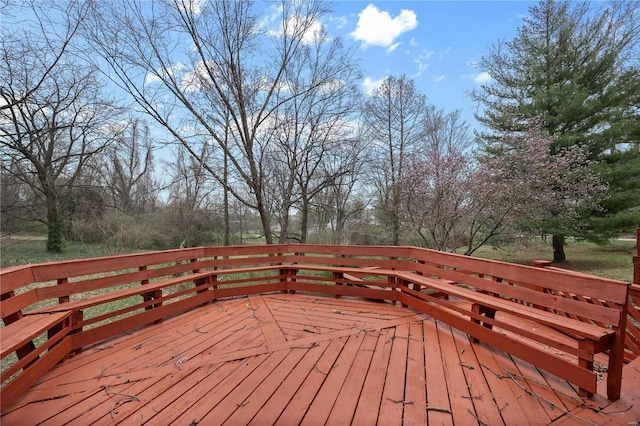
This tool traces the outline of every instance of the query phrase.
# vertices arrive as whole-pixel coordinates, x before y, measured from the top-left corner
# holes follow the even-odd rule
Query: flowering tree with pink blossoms
[[[487,143],[476,153],[465,152],[454,147],[443,150],[426,152],[407,159],[408,166],[402,180],[403,198],[405,204],[403,221],[407,235],[415,236],[413,243],[439,250],[458,250],[469,255],[496,236],[527,237],[544,233],[543,220],[561,222],[567,226],[575,226],[578,209],[596,207],[606,192],[606,188],[591,171],[587,152],[576,145],[552,154],[551,149],[553,139],[543,134],[540,120],[522,120],[514,115],[510,120],[519,121],[518,131],[503,132],[494,140]]]

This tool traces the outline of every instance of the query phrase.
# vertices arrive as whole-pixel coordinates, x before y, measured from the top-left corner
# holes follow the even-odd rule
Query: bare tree
[[[401,197],[399,182],[402,177],[405,159],[411,153],[419,149],[425,138],[425,114],[428,108],[426,96],[417,91],[413,81],[404,76],[398,78],[391,76],[385,79],[379,88],[375,90],[371,98],[365,103],[364,116],[367,137],[371,142],[371,149],[374,153],[373,165],[380,207],[384,221],[390,225],[392,245],[399,245],[401,229],[400,217]]]
[[[112,201],[114,208],[126,213],[144,213],[150,205],[158,188],[154,188],[152,173],[154,168],[153,155],[153,144],[149,134],[150,130],[144,122],[138,119],[133,119],[129,122],[124,124],[124,129],[119,132],[119,136],[104,154],[100,169],[107,193]]]
[[[279,96],[287,68],[300,50],[325,10],[318,1],[283,1],[278,9],[277,26],[264,25],[252,1],[229,1],[201,2],[173,0],[157,3],[123,0],[118,2],[94,2],[93,18],[85,20],[85,33],[110,69],[110,75],[119,86],[131,95],[139,106],[170,133],[173,140],[185,147],[216,180],[241,202],[259,213],[266,242],[273,243],[272,220],[266,198],[263,156],[270,148],[271,140],[266,129],[275,111],[295,97],[304,96],[313,86],[287,96]]]
[[[351,51],[344,50],[340,38],[329,41],[323,29],[317,29],[295,56],[285,71],[282,86],[277,95],[278,99],[287,99],[273,115],[272,149],[268,153],[277,183],[271,190],[276,194],[272,199],[279,204],[274,214],[280,218],[280,242],[293,236],[289,231],[289,214],[295,206],[300,212],[300,234],[296,239],[305,243],[308,233],[308,218],[312,200],[338,177],[346,173],[350,173],[352,157],[358,152],[353,140],[354,127],[353,118],[359,98],[356,80],[359,76]]]
[[[80,60],[67,49],[76,28],[72,19],[61,24],[66,29],[59,38],[52,28],[60,28],[54,23],[46,20],[45,3],[32,6],[32,11],[38,20],[35,27],[26,25],[3,34],[0,54],[4,60],[0,61],[1,96],[0,104],[7,106],[0,110],[0,146],[4,164],[13,164],[11,171],[31,189],[39,205],[31,219],[45,223],[49,231],[47,250],[60,251],[64,245],[65,221],[70,218],[72,191],[84,168],[94,155],[101,152],[112,140],[109,124],[118,113],[113,100],[106,97],[96,69]]]
[[[202,240],[203,234],[213,232],[212,226],[207,226],[216,219],[211,217],[210,212],[213,204],[212,195],[215,189],[211,184],[211,177],[194,156],[189,155],[183,147],[178,146],[174,157],[175,161],[170,165],[170,172],[172,176],[172,181],[169,187],[169,197],[164,215],[167,221],[165,232],[172,236],[174,245],[191,246],[199,244]]]

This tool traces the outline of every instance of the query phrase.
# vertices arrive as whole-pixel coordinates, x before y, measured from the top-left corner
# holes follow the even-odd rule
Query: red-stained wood
[[[318,342],[316,346],[310,347],[306,350],[302,359],[291,369],[290,373],[273,393],[269,395],[266,403],[261,407],[248,424],[257,425],[271,425],[275,424],[287,405],[295,396],[298,392],[304,381],[313,370],[313,367],[333,340]],[[287,424],[287,420],[282,423]],[[304,350],[302,347],[297,349]]]
[[[325,380],[328,372],[330,372],[346,343],[348,339],[347,337],[334,339],[320,357],[317,362],[313,364],[306,378],[280,415],[277,421],[278,424],[300,424],[304,417],[308,408],[314,399]]]
[[[392,346],[392,339],[395,334],[393,329],[381,329],[374,353],[360,396],[353,419],[353,425],[368,425],[376,423],[380,407],[380,402],[384,387],[384,382],[387,372]]]
[[[457,333],[448,326],[442,325],[443,330],[439,332],[439,337],[440,347],[443,352],[450,355],[443,358],[443,366],[445,374],[445,379],[450,389],[456,389],[456,392],[449,392],[449,399],[454,423],[461,424],[469,424],[475,422],[472,398],[477,395],[474,390],[469,388],[461,363],[452,333]],[[437,325],[440,329],[441,324]]]
[[[458,364],[461,368],[465,377],[469,394],[468,396],[474,408],[473,411],[478,420],[489,425],[499,424],[503,421],[496,404],[488,404],[487,401],[493,399],[491,389],[487,383],[477,357],[475,355],[472,344],[467,337],[456,331],[452,331],[452,336],[455,343],[456,350],[459,360]]]
[[[364,383],[369,368],[378,342],[379,333],[377,330],[373,332],[363,332],[364,337],[356,358],[352,365],[346,378],[339,391],[326,423],[331,425],[336,424],[347,424],[353,417]]]
[[[555,348],[579,356],[582,370],[567,364],[567,372],[553,366],[553,360],[544,352],[538,352],[540,363],[523,350],[522,337],[544,345],[553,342],[547,337],[488,318],[481,320],[488,326],[500,326],[510,332],[514,342],[479,331],[493,344],[565,377],[573,376],[584,392],[593,392],[593,387],[584,370],[588,372],[594,352],[609,351],[608,395],[612,399],[619,398],[623,360],[634,351],[632,346],[624,346],[626,316],[624,310],[628,289],[625,283],[540,266],[533,268],[407,247],[326,246],[292,244],[285,245],[196,248],[43,264],[1,270],[3,278],[12,281],[2,289],[3,313],[7,314],[5,321],[21,320],[24,312],[34,300],[34,290],[16,295],[13,289],[33,282],[38,285],[35,294],[39,300],[58,299],[60,304],[44,309],[48,312],[75,309],[71,341],[74,351],[103,340],[184,312],[217,299],[289,290],[396,301],[407,295],[444,306],[438,315],[465,332],[477,330],[460,321],[460,314],[476,321],[478,315],[438,301],[411,290],[413,281],[419,286],[436,287],[443,295],[455,294],[481,306],[521,315],[533,321],[594,340],[576,349],[564,344],[556,344]],[[345,323],[327,320],[328,327],[310,324],[318,319],[315,314],[302,321],[282,318],[274,337],[304,340],[306,334],[327,334],[340,332]],[[142,295],[144,302],[82,320],[80,311],[89,307],[133,296]],[[251,333],[241,339],[244,349],[261,348],[266,339],[252,327]],[[135,286],[128,289],[119,289],[78,301],[76,296],[85,297],[85,291],[99,291],[122,284]],[[196,289],[160,291],[180,283],[184,280],[196,280]],[[465,284],[493,295],[454,286],[452,281]],[[94,327],[97,323],[128,314],[125,319]],[[362,278],[375,278],[378,287],[363,285]],[[613,327],[614,339],[599,337],[610,334],[609,326]],[[557,310],[552,316],[538,308]],[[626,338],[633,344],[633,331]],[[263,276],[270,270],[275,270],[270,277]],[[397,279],[406,287],[397,288]],[[313,272],[318,272],[327,276],[315,276]],[[174,277],[183,272],[191,275]],[[428,277],[447,278],[438,281]],[[414,302],[412,306],[425,306]],[[26,356],[21,348],[19,355]]]
[[[578,406],[577,391],[565,382],[522,361],[480,344],[471,344],[465,334],[407,308],[385,303],[308,295],[273,294],[221,300],[99,344],[63,361],[20,397],[0,419],[3,425],[24,424],[114,424],[188,424],[194,421],[204,424],[297,424],[301,422],[336,424],[424,424],[477,423],[477,419],[487,424],[545,424],[565,419],[568,411],[582,419],[597,419],[602,423],[615,417]],[[321,334],[307,333],[302,338],[286,341],[267,325],[285,320],[295,323],[295,314],[299,323],[309,323],[320,329],[333,318],[334,331]],[[519,387],[510,377],[497,377],[486,368],[506,375],[504,367],[521,376],[525,388],[561,406],[554,410]],[[559,392],[537,385],[538,381],[551,384]],[[630,387],[627,383],[622,392],[633,392]]]
[[[351,335],[332,367],[327,370],[322,370],[318,368],[316,372],[326,376],[312,403],[310,405],[302,421],[303,425],[325,424],[334,405],[340,389],[345,382],[346,378],[356,359],[356,357],[364,340],[365,333]]]
[[[426,374],[425,345],[422,322],[413,322],[409,324],[407,362],[406,372],[404,397],[405,403],[403,407],[404,411],[404,424],[411,425],[427,425]]]
[[[444,369],[444,363],[443,359],[451,354],[442,351],[439,338],[439,331],[443,329],[437,326],[436,320],[423,321],[423,328],[426,372],[426,397],[428,424],[452,424],[453,422],[449,394],[456,394],[456,389],[450,387],[446,380]]]
[[[407,375],[407,358],[409,338],[409,324],[405,324],[397,327],[393,337],[384,342],[392,346],[389,362],[387,368],[387,372],[378,415],[378,423],[387,425],[402,424],[403,413],[405,405],[413,402],[405,398],[405,379]]]

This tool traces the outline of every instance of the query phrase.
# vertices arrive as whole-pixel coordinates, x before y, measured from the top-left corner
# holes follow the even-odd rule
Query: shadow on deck
[[[2,416],[2,425],[47,424],[228,424],[232,425],[255,424],[457,424],[461,425],[536,424],[630,424],[640,421],[640,359],[625,366],[621,399],[613,403],[598,394],[589,399],[579,397],[576,387],[519,359],[481,343],[471,343],[467,335],[414,310],[393,303],[300,294],[270,294],[239,297],[215,302],[95,345],[57,365],[24,394]]]

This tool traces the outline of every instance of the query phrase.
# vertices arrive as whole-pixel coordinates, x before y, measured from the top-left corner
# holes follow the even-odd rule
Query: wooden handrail
[[[558,295],[572,299],[554,305],[558,314],[564,314],[560,308],[566,307],[568,318],[581,303],[595,314],[600,313],[594,323],[608,320],[610,311],[627,299],[628,283],[545,267],[532,267],[476,258],[412,247],[346,246],[285,244],[271,245],[219,247],[204,247],[47,263],[0,269],[0,316],[7,325],[35,312],[71,312],[72,324],[66,328],[68,335],[60,335],[58,324],[51,324],[50,334],[56,337],[65,348],[75,351],[104,339],[185,311],[220,298],[279,291],[317,291],[330,294],[409,302],[418,307],[428,306],[412,300],[415,290],[398,286],[396,280],[400,273],[439,278],[464,284],[481,293],[484,285],[500,285],[515,303],[526,303],[534,309],[540,308],[529,300],[519,299],[540,292],[535,300],[544,301]],[[36,349],[34,342],[28,340],[18,353],[18,358],[25,358]],[[640,300],[640,285],[632,287],[629,300]],[[102,313],[92,315],[91,308],[99,304],[108,306]],[[384,277],[367,286],[363,277]],[[133,298],[138,298],[124,306],[121,301]],[[104,322],[123,315],[128,317],[116,321]],[[54,304],[55,308],[43,308],[43,304]],[[316,275],[330,270],[329,276]],[[638,312],[629,310],[632,319]],[[84,303],[81,298],[94,298]]]

